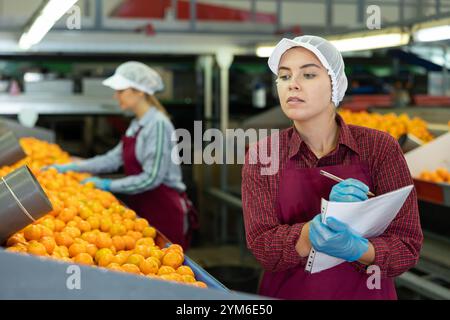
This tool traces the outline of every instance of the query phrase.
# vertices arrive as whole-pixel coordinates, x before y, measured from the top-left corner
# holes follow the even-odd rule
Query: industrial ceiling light
[[[450,39],[450,19],[449,18],[445,19],[441,19],[422,23],[417,24],[412,27],[412,32],[414,41],[419,42],[423,42],[438,41]]]
[[[384,29],[379,31],[356,33],[333,37],[326,38],[337,47],[340,52],[355,51],[376,49],[394,47],[405,45],[409,43],[410,38],[410,34],[398,28],[393,28],[389,29]]]
[[[391,28],[378,31],[354,33],[337,36],[326,37],[326,39],[335,45],[340,52],[357,51],[393,47],[405,45],[409,43],[410,37],[409,33],[399,28]],[[273,50],[274,46],[262,45],[257,47],[256,54],[259,57],[269,57]]]
[[[79,0],[49,0],[39,8],[33,16],[26,28],[19,41],[19,47],[24,50],[28,50],[32,46],[40,42],[57,21]]]
[[[256,51],[256,55],[259,57],[269,57],[274,49],[274,46],[265,45],[257,47]]]

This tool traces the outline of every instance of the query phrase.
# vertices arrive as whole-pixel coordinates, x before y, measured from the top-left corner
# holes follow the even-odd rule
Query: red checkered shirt
[[[356,153],[362,161],[367,161],[374,186],[372,192],[379,195],[413,184],[411,176],[401,149],[397,141],[387,133],[363,127],[345,124],[338,114],[336,120],[340,128],[337,147],[329,154],[318,159],[302,139],[294,127],[279,131],[279,171],[272,175],[261,175],[261,168],[269,166],[258,161],[252,152],[248,152],[242,173],[242,196],[247,245],[266,271],[275,272],[284,271],[294,267],[304,267],[308,258],[301,258],[295,249],[302,228],[307,221],[291,225],[281,224],[277,216],[277,206],[280,178],[289,159],[298,154],[295,158],[299,167],[309,168],[344,164],[350,162],[350,153]],[[397,216],[382,235],[369,239],[375,250],[375,259],[372,264],[380,267],[382,277],[396,277],[415,265],[418,260],[423,238],[420,224],[416,190],[413,189]],[[265,145],[270,156],[272,135],[250,147],[250,151]],[[357,262],[351,262],[360,272],[365,272],[367,266]]]

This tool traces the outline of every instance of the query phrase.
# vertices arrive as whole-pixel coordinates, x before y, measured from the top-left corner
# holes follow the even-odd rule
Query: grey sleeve
[[[92,174],[108,173],[117,171],[123,163],[122,152],[122,141],[117,146],[103,155],[96,156],[92,158],[76,162],[76,164],[80,169],[76,171],[94,173]]]
[[[132,175],[119,179],[113,180],[110,187],[111,191],[116,193],[133,194],[141,193],[155,188],[161,184],[168,170],[171,159],[170,140],[171,131],[170,131],[163,121],[157,121],[144,136],[144,149],[139,151],[143,153],[143,161],[142,165],[143,169],[142,173],[136,175]]]

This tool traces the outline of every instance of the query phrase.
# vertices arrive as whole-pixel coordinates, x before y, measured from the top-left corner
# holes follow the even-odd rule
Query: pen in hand
[[[323,170],[320,170],[320,174],[333,180],[339,182],[343,181],[345,180],[334,175]],[[376,195],[369,191],[368,190],[367,195],[370,196],[374,197]]]

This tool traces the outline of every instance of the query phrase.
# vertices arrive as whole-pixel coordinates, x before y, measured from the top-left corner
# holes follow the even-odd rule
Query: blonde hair
[[[154,95],[151,95],[149,94],[133,88],[131,88],[132,90],[136,92],[140,92],[144,93],[144,97],[148,104],[155,107],[157,109],[165,115],[170,119],[170,115],[167,110]]]
[[[154,95],[150,95],[146,93],[145,96],[146,101],[151,105],[153,106],[168,117],[170,117],[169,114],[166,109],[159,101]]]

